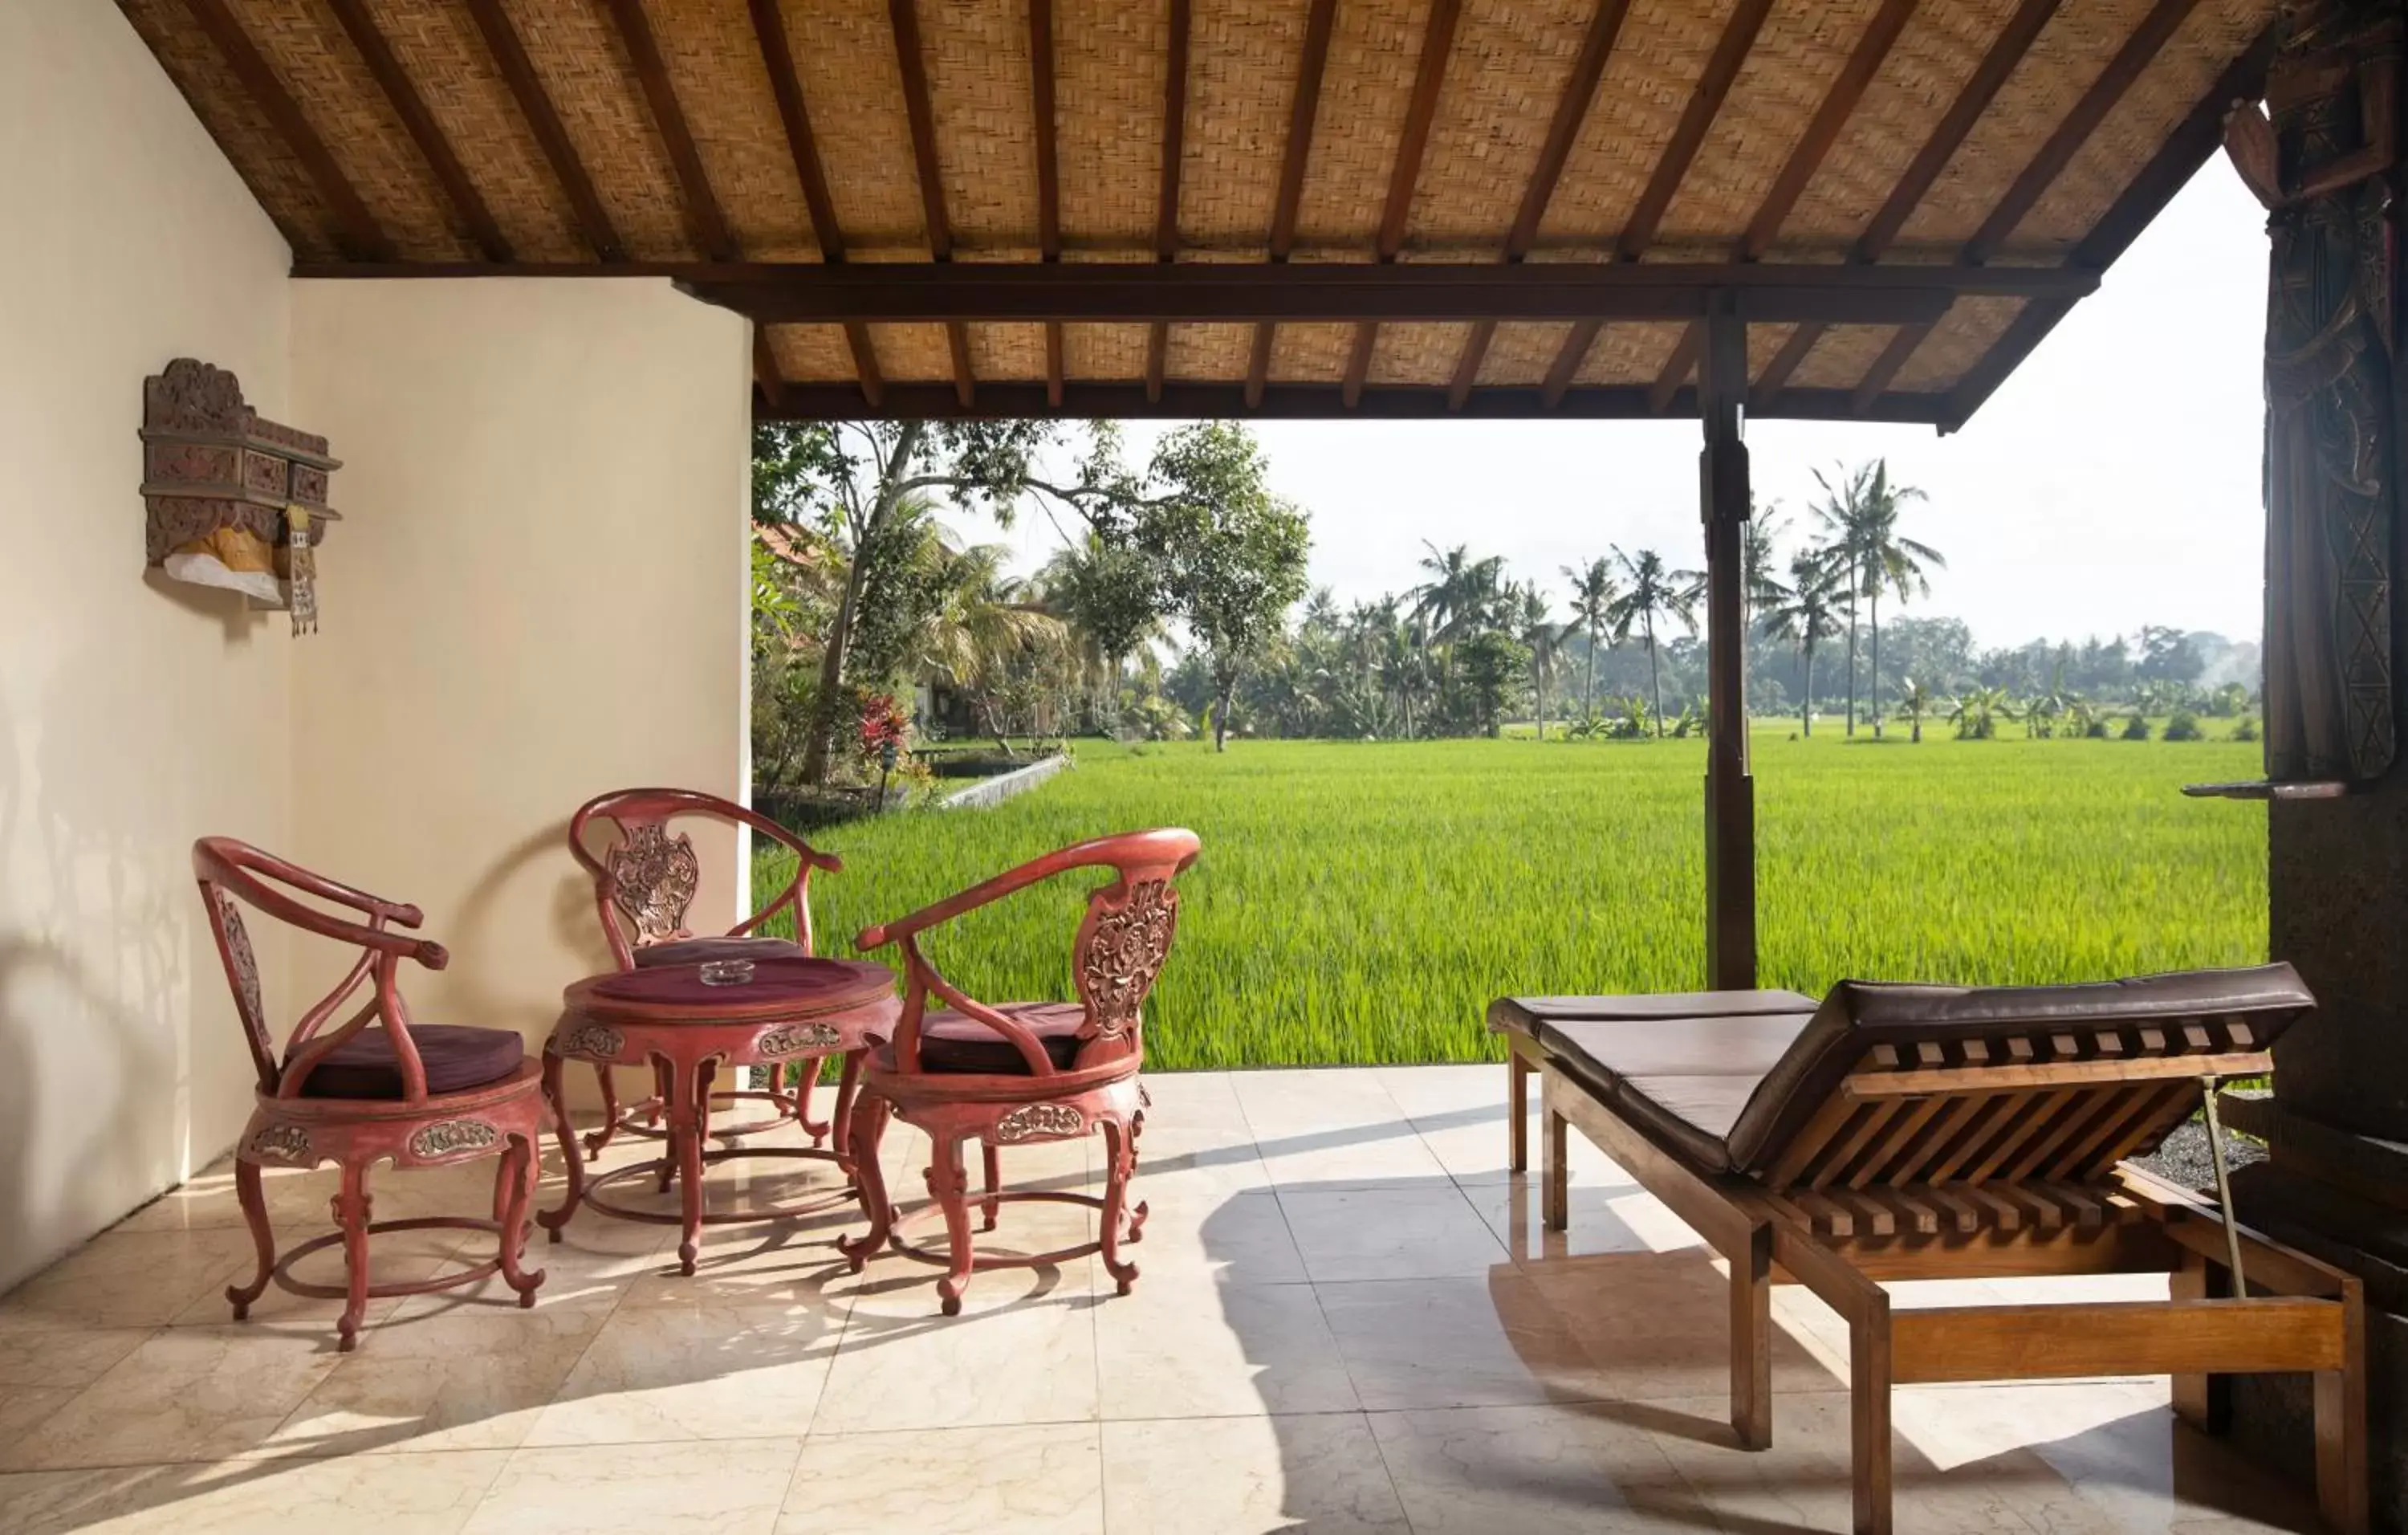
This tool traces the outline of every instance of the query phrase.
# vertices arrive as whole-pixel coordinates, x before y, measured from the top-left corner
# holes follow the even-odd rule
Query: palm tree
[[[1609,612],[1619,595],[1619,584],[1606,557],[1598,557],[1584,567],[1564,566],[1561,572],[1572,584],[1572,624],[1566,626],[1568,635],[1575,625],[1587,636],[1588,642],[1583,698],[1583,719],[1593,718],[1596,710],[1594,689],[1597,655],[1610,623]]]
[[[1502,557],[1471,558],[1465,544],[1442,552],[1425,539],[1427,554],[1418,562],[1430,578],[1407,594],[1413,600],[1411,614],[1430,642],[1446,642],[1485,624],[1498,605],[1503,564]]]
[[[1760,510],[1756,510],[1742,527],[1742,628],[1752,622],[1755,614],[1781,600],[1786,590],[1773,574],[1777,556],[1776,544],[1788,526],[1787,520],[1774,515],[1779,504],[1775,502]]]
[[[1919,488],[1890,483],[1885,458],[1842,473],[1839,486],[1814,471],[1827,497],[1813,511],[1831,538],[1833,550],[1846,568],[1849,638],[1848,733],[1853,736],[1856,709],[1856,602],[1860,595],[1869,600],[1872,639],[1872,707],[1868,710],[1877,738],[1883,732],[1878,696],[1880,683],[1878,605],[1883,589],[1893,590],[1900,602],[1929,592],[1921,561],[1944,568],[1946,561],[1934,548],[1899,535],[1896,524],[1904,503],[1928,499]]]
[[[1791,580],[1763,616],[1768,635],[1795,644],[1800,654],[1804,676],[1804,696],[1801,707],[1801,732],[1811,738],[1813,714],[1814,653],[1819,642],[1837,638],[1841,631],[1836,606],[1840,571],[1834,564],[1812,550],[1795,554],[1790,563]]]
[[[1662,739],[1662,707],[1656,624],[1658,613],[1679,619],[1693,635],[1696,630],[1696,607],[1702,595],[1704,575],[1698,571],[1668,568],[1657,552],[1645,549],[1633,555],[1609,546],[1627,586],[1607,609],[1616,644],[1627,638],[1634,624],[1641,628],[1648,654],[1656,733]]]
[[[1515,636],[1530,651],[1539,740],[1545,741],[1548,718],[1548,681],[1553,677],[1559,643],[1573,631],[1572,625],[1557,625],[1550,615],[1548,603],[1534,581],[1512,589],[1516,605],[1513,615]]]
[[[1919,681],[1910,678],[1904,680],[1898,712],[1899,718],[1910,721],[1912,729],[1911,741],[1919,744],[1922,739],[1923,724],[1927,715],[1935,710],[1937,702]]]

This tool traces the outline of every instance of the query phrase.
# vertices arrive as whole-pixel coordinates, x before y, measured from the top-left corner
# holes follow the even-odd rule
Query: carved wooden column
[[[1742,533],[1751,512],[1748,453],[1742,438],[1743,410],[1748,384],[1745,327],[1730,294],[1717,294],[1699,363],[1699,388],[1706,442],[1701,455],[1701,503],[1706,543],[1709,694],[1709,750],[1706,786],[1707,983],[1711,989],[1740,990],[1756,986],[1755,822],[1744,686],[1746,610]]]
[[[2269,209],[2270,269],[2266,365],[2266,687],[2271,954],[2294,963],[2319,1000],[2317,1014],[2276,1046],[2273,1097],[2227,1099],[2230,1122],[2268,1140],[2271,1160],[2235,1174],[2234,1203],[2243,1218],[2361,1277],[2368,1303],[2372,1504],[2376,1529],[2408,1528],[2408,768],[2396,761],[2402,648],[2392,590],[2408,509],[2401,483],[2408,425],[2401,323],[2402,15],[2397,0],[2302,0],[2284,7],[2264,106],[2237,108],[2227,132],[2233,165]],[[2288,1377],[2235,1378],[2216,1394],[2239,1436],[2305,1474],[2314,1448],[2306,1384]]]

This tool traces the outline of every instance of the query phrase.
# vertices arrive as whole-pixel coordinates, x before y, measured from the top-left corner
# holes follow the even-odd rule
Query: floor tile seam
[[[0,1392],[50,1389],[69,1390],[76,1394],[59,1405],[63,1409],[142,1348],[174,1327],[172,1322],[131,1327],[106,1327],[45,1329],[34,1336],[85,1336],[104,1332],[139,1332],[142,1337],[108,1365],[80,1384],[65,1383],[0,1381]]]
[[[511,1456],[518,1447],[469,1446],[380,1451],[372,1454],[355,1450],[327,1456],[290,1450],[275,1453],[258,1450],[189,1459],[106,1460],[0,1471],[0,1483],[17,1476],[88,1474],[100,1471],[187,1470],[196,1467],[217,1468],[300,1466],[317,1466],[344,1460],[382,1461],[439,1456]]]

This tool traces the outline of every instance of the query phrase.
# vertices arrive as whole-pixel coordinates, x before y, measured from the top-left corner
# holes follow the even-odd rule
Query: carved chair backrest
[[[918,1070],[917,1035],[928,993],[1014,1042],[1037,1076],[1050,1074],[1041,1051],[1019,1026],[960,992],[929,964],[917,946],[920,932],[1035,883],[1079,868],[1110,868],[1116,878],[1092,890],[1071,947],[1074,981],[1083,1011],[1074,1070],[1142,1054],[1142,1005],[1160,975],[1175,936],[1179,909],[1175,880],[1198,855],[1201,841],[1189,830],[1167,828],[1107,836],[1046,854],[896,922],[866,930],[855,942],[864,952],[899,940],[908,960],[905,1006],[894,1044],[900,1069]]]
[[[203,838],[193,848],[193,867],[263,1094],[297,1098],[312,1069],[339,1045],[372,1024],[386,1028],[404,1079],[403,1101],[423,1101],[426,1096],[423,1069],[408,1033],[409,1012],[397,983],[399,962],[406,957],[439,970],[449,958],[439,943],[390,930],[394,926],[415,927],[424,919],[418,908],[352,889],[232,838]],[[257,957],[243,913],[244,906],[305,932],[359,947],[361,954],[340,982],[304,1012],[280,1050],[266,1015]],[[367,1002],[335,1028],[322,1033],[329,1018],[366,983],[372,985]],[[358,911],[364,922],[318,910],[296,897],[296,891]]]
[[[622,968],[633,968],[635,950],[693,937],[686,920],[701,882],[701,860],[690,835],[672,826],[680,818],[699,817],[746,826],[796,854],[796,876],[758,911],[728,931],[730,937],[752,935],[781,910],[793,911],[795,940],[806,953],[813,952],[808,885],[813,869],[840,870],[840,859],[816,851],[782,825],[739,804],[703,792],[666,788],[636,788],[604,794],[581,806],[570,819],[569,850],[595,882],[597,913],[616,961]],[[599,821],[607,829],[590,830]]]

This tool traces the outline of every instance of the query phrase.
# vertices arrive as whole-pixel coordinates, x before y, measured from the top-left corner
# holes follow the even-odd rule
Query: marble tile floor
[[[528,1313],[497,1285],[378,1304],[354,1355],[333,1352],[333,1304],[270,1293],[245,1325],[229,1322],[221,1291],[251,1260],[227,1172],[216,1166],[0,1299],[0,1531],[727,1531],[1197,1532],[1845,1530],[1847,1417],[1838,1320],[1799,1291],[1780,1291],[1775,1449],[1743,1454],[1726,1427],[1722,1277],[1689,1230],[1577,1138],[1571,1233],[1539,1229],[1534,1184],[1506,1173],[1502,1067],[1170,1074],[1154,1078],[1138,1194],[1151,1204],[1135,1293],[1119,1298],[1093,1262],[979,1274],[959,1319],[938,1315],[933,1270],[891,1255],[851,1276],[829,1243],[859,1220],[845,1208],[794,1225],[709,1227],[699,1273],[676,1273],[673,1228],[580,1214],[560,1244],[532,1244],[550,1279]],[[1905,1389],[1897,1400],[1901,1530],[2226,1533],[2315,1528],[2310,1501],[2170,1415],[2162,1378]],[[372,1180],[380,1217],[485,1208],[489,1165]],[[714,1168],[710,1198],[727,1207],[833,1188],[832,1168],[791,1162]],[[1007,1208],[995,1244],[1039,1252],[1083,1239],[1086,1212],[1041,1203]],[[388,1270],[432,1274],[480,1256],[484,1236],[410,1232],[379,1243]],[[1076,1144],[1006,1152],[1006,1182],[1093,1188],[1099,1159]],[[330,1173],[269,1175],[282,1237],[323,1227]],[[925,1146],[898,1126],[884,1148],[891,1191],[912,1203]],[[1946,1303],[1961,1285],[1899,1285],[1898,1304]],[[2020,1298],[2106,1293],[2081,1281]],[[606,1165],[647,1155],[622,1140]],[[305,1273],[337,1277],[324,1253]]]

